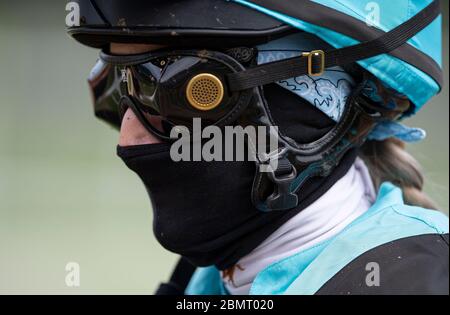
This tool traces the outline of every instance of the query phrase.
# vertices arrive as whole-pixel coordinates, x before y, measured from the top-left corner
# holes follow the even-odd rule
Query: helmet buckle
[[[314,50],[310,52],[306,52],[302,53],[302,56],[307,58],[308,66],[308,74],[311,76],[320,76],[324,73],[325,69],[325,52],[321,50]]]

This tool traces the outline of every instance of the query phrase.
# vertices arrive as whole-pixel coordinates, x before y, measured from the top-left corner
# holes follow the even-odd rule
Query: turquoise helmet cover
[[[303,31],[314,34],[335,48],[342,48],[372,40],[406,22],[433,2],[433,0],[315,0],[230,0],[268,15],[296,28]],[[357,61],[359,65],[374,75],[389,87],[408,97],[414,106],[413,112],[420,110],[432,97],[440,92],[443,83],[442,72],[442,15],[440,15],[427,26],[411,38],[403,45],[392,52]]]

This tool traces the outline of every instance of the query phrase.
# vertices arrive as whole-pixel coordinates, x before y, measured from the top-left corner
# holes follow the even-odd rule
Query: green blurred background
[[[0,1],[0,294],[48,294],[52,293],[69,294],[151,294],[159,282],[167,278],[176,260],[176,256],[162,249],[153,237],[149,201],[144,188],[137,177],[127,169],[114,153],[119,134],[94,118],[85,79],[97,57],[97,51],[78,45],[65,34],[65,1]],[[408,147],[422,162],[428,177],[426,189],[447,214],[449,207],[449,114],[448,87],[429,104],[418,117],[408,123],[428,130],[429,138],[423,142]],[[65,285],[66,264],[73,261],[81,265],[81,287],[71,289]],[[448,80],[448,1],[445,1],[445,55],[446,83]]]

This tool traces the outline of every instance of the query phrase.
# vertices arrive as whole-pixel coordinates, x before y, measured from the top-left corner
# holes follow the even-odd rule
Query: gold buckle
[[[308,74],[311,76],[319,76],[323,74],[325,70],[325,52],[321,50],[314,50],[310,52],[305,52],[301,55],[308,58]],[[320,69],[318,72],[313,72],[313,57],[320,57],[321,62]]]

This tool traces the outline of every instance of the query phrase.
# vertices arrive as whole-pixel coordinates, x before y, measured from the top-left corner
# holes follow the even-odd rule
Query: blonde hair
[[[393,138],[382,141],[368,141],[362,146],[360,156],[364,160],[368,167],[373,181],[376,188],[379,188],[382,182],[389,181],[402,189],[405,203],[409,205],[418,206],[430,209],[437,209],[435,202],[423,191],[424,183],[424,177],[422,168],[419,162],[409,153],[405,150],[405,142]]]

